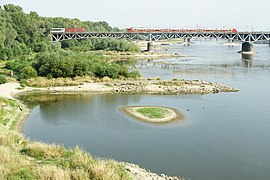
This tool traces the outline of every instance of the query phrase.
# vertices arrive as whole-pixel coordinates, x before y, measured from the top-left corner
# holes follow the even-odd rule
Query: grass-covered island
[[[177,120],[181,120],[183,119],[183,115],[181,113],[174,109],[166,107],[150,106],[127,106],[120,109],[124,112],[129,116],[136,119],[149,123],[166,123],[171,122]]]

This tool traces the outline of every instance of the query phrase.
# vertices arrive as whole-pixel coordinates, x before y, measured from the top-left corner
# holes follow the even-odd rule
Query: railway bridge
[[[140,40],[144,40],[148,41],[148,49],[151,50],[151,41],[156,41],[168,39],[168,40],[178,38],[184,38],[188,39],[195,38],[209,38],[226,39],[232,41],[238,41],[242,42],[242,52],[253,52],[253,42],[262,41],[270,41],[270,32],[63,32],[51,31],[51,38],[54,42],[74,39],[97,38],[116,38],[121,39]]]

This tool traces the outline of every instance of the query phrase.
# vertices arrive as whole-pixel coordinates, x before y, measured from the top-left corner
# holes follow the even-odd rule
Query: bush
[[[7,81],[7,79],[5,75],[0,75],[0,84],[5,84]]]
[[[15,72],[16,74],[20,74],[20,72],[23,68],[27,66],[31,66],[33,59],[28,57],[29,56],[21,55],[23,56],[18,56],[14,61],[10,61],[6,62],[6,68],[11,70]]]
[[[139,71],[138,70],[134,70],[136,71],[133,71],[129,73],[129,77],[136,78],[142,77],[141,76],[141,75]]]
[[[20,72],[20,76],[19,74],[20,79],[25,79],[37,77],[37,71],[31,66],[28,66],[24,67]]]
[[[12,58],[13,57],[13,53],[12,49],[0,49],[0,59],[4,60],[8,60]]]

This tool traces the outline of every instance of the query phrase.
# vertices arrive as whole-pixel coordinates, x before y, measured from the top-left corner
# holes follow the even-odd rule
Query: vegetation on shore
[[[113,39],[100,39],[74,40],[52,43],[50,39],[50,29],[53,27],[81,27],[86,29],[86,31],[106,32],[111,31],[121,31],[117,28],[112,28],[105,22],[99,22],[81,21],[77,19],[59,18],[40,17],[36,12],[24,13],[22,8],[11,4],[7,4],[0,8],[0,56],[2,72],[0,70],[0,83],[5,83],[7,80],[6,76],[14,75],[19,80],[40,76],[49,78],[68,77],[73,78],[77,76],[84,76],[86,75],[101,78],[107,76],[113,79],[123,77],[125,78],[140,74],[129,72],[127,68],[113,62],[109,62],[109,59],[99,52],[95,52],[96,50],[127,51],[138,51],[138,47],[130,41]]]
[[[144,107],[136,109],[136,111],[146,117],[151,118],[163,118],[167,116],[165,115],[169,114],[169,111],[167,109],[159,107]]]
[[[0,104],[2,107],[0,110],[0,179],[79,179],[101,179],[99,180],[122,179],[127,180],[131,178],[122,165],[112,160],[103,160],[93,157],[88,153],[78,147],[71,149],[67,149],[62,146],[56,145],[50,145],[35,141],[31,142],[27,139],[25,139],[21,133],[9,129],[14,129],[14,119],[19,116],[19,114],[23,109],[17,101],[0,97]]]
[[[97,54],[93,52],[83,53],[76,53],[69,51],[60,50],[56,52],[45,52],[37,54],[34,58],[25,57],[23,58],[18,58],[13,61],[8,61],[6,64],[6,68],[11,69],[20,80],[25,79],[34,78],[40,76],[50,78],[66,77],[73,78],[77,76],[89,76],[101,78],[107,76],[113,79],[124,77],[125,78],[137,76],[141,75],[137,72],[129,72],[128,68],[115,63],[109,63],[107,58]]]

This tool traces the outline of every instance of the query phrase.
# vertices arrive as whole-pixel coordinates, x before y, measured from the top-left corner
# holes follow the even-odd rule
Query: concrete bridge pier
[[[253,44],[249,42],[245,42],[243,43],[242,44],[242,48],[241,52],[244,53],[252,53],[254,50]]]
[[[151,42],[147,42],[147,50],[148,52],[152,52],[153,50],[153,43]]]
[[[184,41],[185,42],[191,43],[189,42],[191,42],[191,38],[186,38],[185,36]]]
[[[270,46],[270,39],[269,41],[269,48]]]
[[[242,62],[243,66],[247,67],[251,67],[253,62],[253,57],[254,53],[253,44],[252,44],[249,42],[245,42],[243,43],[242,44],[242,48],[241,52],[242,58]]]

